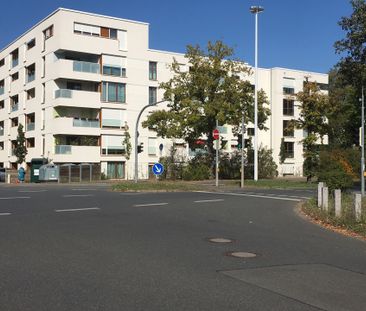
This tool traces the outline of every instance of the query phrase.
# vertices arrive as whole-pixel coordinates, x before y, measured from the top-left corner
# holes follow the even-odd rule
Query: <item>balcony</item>
[[[102,127],[106,127],[119,128],[123,128],[124,126],[124,121],[123,121],[119,119],[102,119]]]
[[[19,58],[15,58],[17,59],[13,59],[12,62],[12,68],[16,67],[19,63]]]
[[[92,146],[60,145],[55,145],[55,152],[53,160],[55,163],[87,162],[91,163],[100,161],[100,146]]]
[[[3,95],[4,93],[4,87],[0,87],[0,95]]]
[[[88,62],[82,61],[73,61],[73,71],[79,72],[83,72],[99,74],[100,72],[100,65],[97,63]]]
[[[19,103],[15,103],[17,104],[13,104],[11,107],[11,112],[14,112],[19,110]]]
[[[27,83],[29,83],[35,80],[35,73],[31,74],[28,74],[27,77]]]
[[[26,131],[33,131],[35,128],[35,123],[30,123],[26,124]]]
[[[100,109],[101,105],[100,94],[99,92],[85,91],[79,90],[59,89],[55,91],[55,96],[53,106],[65,106],[70,107],[91,108]]]
[[[0,136],[3,136],[4,134],[4,129],[2,128],[0,128]]]
[[[67,117],[59,117],[55,118],[51,124],[51,129],[54,134],[77,135],[100,136],[100,125],[99,120],[84,120]]]

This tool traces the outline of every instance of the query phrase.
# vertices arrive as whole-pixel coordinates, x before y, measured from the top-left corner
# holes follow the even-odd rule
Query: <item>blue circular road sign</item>
[[[155,163],[152,168],[152,172],[156,175],[161,175],[164,171],[164,167],[163,165],[159,163]]]

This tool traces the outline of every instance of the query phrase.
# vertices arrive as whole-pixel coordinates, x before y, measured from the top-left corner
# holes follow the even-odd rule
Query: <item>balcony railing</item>
[[[17,102],[15,105],[14,103],[11,107],[11,112],[13,112],[18,111],[19,107],[19,105]]]
[[[97,63],[88,62],[82,61],[73,61],[73,69],[74,71],[83,72],[94,73],[99,74],[100,70],[100,65]]]
[[[59,89],[55,91],[55,98],[72,98],[72,90],[66,89]]]
[[[73,119],[73,126],[76,127],[84,127],[95,128],[99,128],[100,126],[100,121],[98,120],[89,120]]]
[[[13,59],[12,62],[12,68],[16,67],[19,63],[19,59],[17,58],[18,59]]]
[[[4,129],[2,128],[0,128],[0,136],[3,136],[4,134]]]
[[[4,87],[0,87],[0,95],[3,95],[4,93]]]
[[[69,145],[56,145],[55,148],[55,154],[71,154],[71,147],[73,146]]]
[[[122,121],[118,119],[102,119],[102,126],[105,127],[115,127],[119,128],[124,127],[123,121]]]
[[[33,131],[35,128],[35,123],[30,123],[26,124],[26,131]]]

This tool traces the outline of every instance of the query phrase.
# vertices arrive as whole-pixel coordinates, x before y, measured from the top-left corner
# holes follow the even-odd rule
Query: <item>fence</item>
[[[59,182],[61,183],[82,182],[86,182],[97,181],[101,179],[101,169],[100,164],[87,164],[65,164],[59,166]]]

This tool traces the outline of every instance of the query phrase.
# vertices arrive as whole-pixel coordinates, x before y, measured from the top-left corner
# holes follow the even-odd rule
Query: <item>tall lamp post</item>
[[[254,110],[255,114],[254,119],[254,129],[255,133],[254,138],[254,180],[257,181],[258,179],[258,14],[264,11],[264,8],[260,6],[251,6],[250,8],[250,12],[254,14],[255,14],[255,101]]]
[[[361,147],[362,145],[361,153],[362,151],[361,158],[361,195],[364,196],[365,194],[365,148],[364,144],[365,140],[365,125],[364,106],[364,88],[362,84],[362,94],[360,99],[361,101],[361,110],[362,108],[361,115],[362,126],[361,129]]]
[[[142,114],[145,110],[146,108],[158,105],[158,104],[166,101],[168,100],[160,100],[162,101],[155,102],[151,104],[149,104],[143,107],[139,113],[136,121],[135,132],[135,161],[134,178],[134,182],[137,183],[138,181],[138,138],[139,134],[138,129],[139,122]]]

